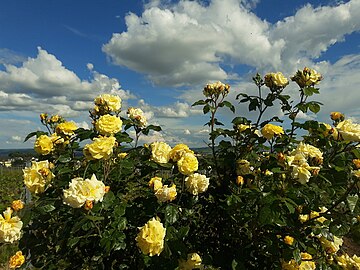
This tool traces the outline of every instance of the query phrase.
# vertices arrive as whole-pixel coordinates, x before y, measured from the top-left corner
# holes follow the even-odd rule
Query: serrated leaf
[[[177,221],[178,217],[179,216],[177,207],[176,207],[172,205],[167,205],[165,209],[165,221],[171,224],[175,223]]]
[[[348,206],[351,212],[353,212],[355,208],[358,201],[358,196],[357,194],[355,195],[348,195],[346,199],[347,203]]]

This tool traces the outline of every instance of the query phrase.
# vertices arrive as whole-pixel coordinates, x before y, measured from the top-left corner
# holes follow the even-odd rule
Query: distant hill
[[[0,149],[0,157],[1,159],[8,158],[10,154],[17,154],[19,153],[25,155],[30,155],[34,156],[36,155],[36,151],[35,153],[34,149],[28,148],[30,149]]]

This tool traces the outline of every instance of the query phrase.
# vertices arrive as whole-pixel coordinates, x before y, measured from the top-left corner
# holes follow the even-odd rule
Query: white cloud
[[[81,80],[74,72],[67,69],[55,56],[38,47],[38,54],[36,58],[29,58],[19,67],[9,64],[5,64],[5,70],[0,72],[0,111],[14,110],[31,111],[40,113],[45,112],[62,114],[64,116],[75,116],[79,114],[79,111],[85,111],[91,108],[93,104],[93,99],[98,95],[105,92],[119,95],[124,101],[136,97],[130,91],[122,89],[117,79],[111,78],[94,70],[94,66],[90,64],[87,65],[91,76],[91,80]]]
[[[265,70],[283,68],[293,71],[305,65],[310,64],[333,44],[343,41],[346,35],[360,30],[360,2],[355,0],[331,6],[322,6],[317,8],[307,5],[298,10],[294,15],[272,25],[258,17],[249,9],[259,2],[257,1],[225,0],[212,0],[207,6],[200,1],[180,1],[174,4],[169,1],[150,1],[141,16],[131,13],[126,16],[127,31],[120,33],[115,33],[109,42],[103,46],[103,51],[110,56],[115,64],[124,66],[147,75],[155,84],[176,86],[196,84],[201,84],[214,80],[229,80],[237,77],[232,70],[232,65],[243,64]]]

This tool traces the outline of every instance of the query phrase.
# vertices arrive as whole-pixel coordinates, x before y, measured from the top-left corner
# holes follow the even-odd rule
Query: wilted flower
[[[144,114],[144,112],[139,108],[137,108],[129,107],[127,113],[130,119],[134,121],[139,127],[143,127],[147,125],[147,119]]]
[[[182,155],[182,156],[177,162],[177,164],[179,172],[185,175],[189,175],[193,173],[198,170],[198,161],[196,157],[193,153],[186,153]]]
[[[250,162],[244,159],[241,159],[236,161],[236,171],[237,175],[245,175],[250,173],[251,171]]]
[[[24,206],[24,202],[21,200],[14,200],[12,203],[11,207],[14,211],[18,211],[22,209],[23,209]]]
[[[0,242],[5,242],[12,243],[15,241],[19,240],[21,236],[21,229],[23,225],[23,223],[18,216],[11,217],[13,211],[9,206],[3,213],[3,215],[0,215]]]
[[[94,139],[93,143],[85,145],[83,152],[86,158],[91,160],[92,159],[108,159],[113,153],[113,148],[115,147],[116,143],[116,139],[113,137],[104,137],[100,136],[100,137]]]
[[[104,115],[103,115],[96,121],[95,126],[96,129],[100,134],[105,135],[107,136],[112,135],[121,131],[122,125],[122,121],[119,117],[108,114]]]
[[[156,187],[154,186],[155,195],[157,198],[159,203],[160,202],[164,202],[171,201],[175,200],[176,196],[177,196],[176,185],[173,184],[171,187],[166,186],[168,185],[162,185],[164,186],[160,187],[155,190]]]
[[[14,254],[16,255],[11,256],[9,260],[9,268],[12,269],[20,268],[24,263],[25,262],[25,258],[21,251],[18,251]]]
[[[275,136],[281,135],[284,134],[284,131],[282,127],[281,126],[277,126],[272,124],[267,124],[262,128],[261,132],[264,137],[268,140],[270,140]]]
[[[316,72],[315,70],[306,67],[302,70],[298,70],[294,76],[290,78],[292,79],[291,80],[296,82],[301,88],[306,87],[313,86],[317,84],[322,80],[322,76],[321,74]]]
[[[101,202],[105,194],[105,186],[103,182],[98,180],[94,173],[90,179],[84,179],[79,177],[72,179],[69,185],[69,188],[63,191],[64,198],[63,199],[64,203],[74,208],[80,208],[88,201],[87,205],[88,209],[92,209],[92,202]]]
[[[151,159],[157,163],[162,164],[168,163],[170,158],[170,154],[171,148],[167,143],[163,142],[154,142],[150,144],[151,150],[152,152]]]
[[[352,161],[356,168],[359,169],[360,167],[360,159],[353,159]]]
[[[209,185],[209,178],[208,178],[204,175],[197,173],[195,173],[185,178],[185,184],[187,191],[194,195],[197,195],[206,191]]]
[[[33,161],[31,167],[24,168],[23,171],[24,183],[29,190],[35,194],[44,192],[45,188],[45,186],[51,182],[51,180],[56,176],[50,171],[51,164],[46,160],[44,161],[37,162]]]
[[[331,112],[330,115],[331,119],[335,121],[343,121],[345,117],[344,114],[343,114],[339,112]]]
[[[182,260],[184,259],[179,260],[179,270],[189,270],[198,269],[202,268],[202,263],[201,265],[202,260],[199,254],[195,253],[192,253],[187,255],[187,260]]]
[[[159,255],[162,251],[164,247],[164,241],[166,230],[163,225],[159,220],[153,218],[147,222],[143,227],[139,228],[140,230],[136,238],[137,244],[143,253],[150,256]]]
[[[47,155],[49,154],[54,150],[54,146],[52,138],[46,135],[40,135],[36,140],[35,142],[34,149],[38,154],[43,155]]]

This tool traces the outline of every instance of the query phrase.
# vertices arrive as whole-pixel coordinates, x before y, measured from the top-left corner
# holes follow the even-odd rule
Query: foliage
[[[34,267],[45,269],[298,269],[338,269],[352,266],[359,267],[358,257],[346,257],[341,248],[341,238],[357,225],[360,212],[358,201],[360,170],[360,152],[357,146],[360,139],[360,129],[357,124],[344,122],[344,116],[340,113],[332,114],[332,125],[315,121],[298,122],[298,113],[318,113],[321,104],[311,98],[320,92],[316,85],[323,79],[316,71],[307,68],[299,71],[290,79],[299,85],[299,101],[291,100],[285,89],[289,82],[281,73],[268,73],[263,79],[258,73],[253,79],[257,89],[254,94],[237,94],[238,105],[225,101],[231,86],[219,82],[204,86],[205,99],[195,102],[193,106],[203,106],[203,112],[211,117],[206,124],[210,127],[209,144],[211,155],[195,156],[192,150],[182,143],[172,148],[165,143],[155,142],[149,145],[136,146],[140,135],[146,136],[150,129],[160,131],[160,127],[148,125],[141,110],[128,110],[129,118],[121,118],[125,131],[118,131],[118,121],[99,125],[99,119],[104,115],[118,116],[120,108],[115,97],[109,95],[96,98],[94,108],[90,113],[94,127],[89,130],[77,128],[60,117],[41,115],[41,120],[48,132],[35,132],[26,137],[36,136],[35,148],[48,163],[33,164],[32,170],[37,179],[25,175],[27,188],[34,190],[33,198],[18,214],[24,223],[23,232],[19,245],[23,254],[31,254],[29,260]],[[234,116],[232,129],[226,129],[216,117],[219,108],[226,108],[235,113],[236,106],[245,106],[256,115],[253,120],[240,116]],[[267,109],[278,105],[286,118],[262,119]],[[135,147],[125,148],[132,140],[126,130],[135,129]],[[77,155],[81,142],[89,142],[84,149],[84,155]],[[287,130],[280,126],[285,119],[289,123]],[[307,133],[301,138],[295,134],[301,131]],[[42,188],[32,188],[41,181]]]

